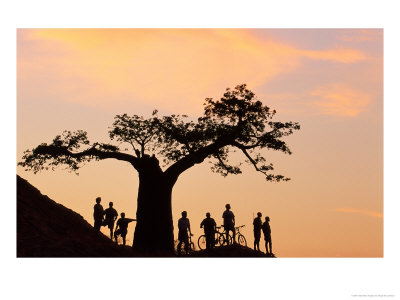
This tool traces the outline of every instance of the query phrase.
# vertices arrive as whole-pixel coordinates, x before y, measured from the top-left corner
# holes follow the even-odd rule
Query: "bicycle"
[[[233,238],[231,234],[229,233],[227,236],[227,231],[224,226],[225,225],[221,225],[221,227],[224,227],[224,229],[219,238],[219,243],[221,246],[225,244],[227,245],[231,245],[233,240]],[[228,241],[227,239],[228,237]]]
[[[237,240],[239,245],[247,247],[245,246],[247,246],[247,242],[245,237],[244,236],[240,231],[240,228],[244,227],[246,225],[240,225],[242,226],[235,227]]]
[[[192,234],[188,234],[188,246],[189,244],[188,251],[185,253],[188,254],[193,251],[195,251],[195,246],[191,239],[191,237],[194,235]],[[176,253],[182,252],[178,250],[182,250],[182,246],[181,244],[181,249],[178,249],[179,244],[179,240],[175,240],[174,242],[174,246]],[[183,242],[182,244],[184,244]]]
[[[226,230],[225,228],[222,234],[222,239],[220,240],[220,244],[222,245],[226,243],[227,245],[231,245],[233,241],[235,244],[237,240],[237,243],[242,246],[247,246],[247,242],[245,237],[244,236],[240,231],[240,228],[244,227],[246,225],[243,225],[235,227],[235,238],[236,240],[234,240],[230,232],[228,236],[228,242],[226,239]]]
[[[214,246],[222,245],[224,241],[224,237],[222,236],[221,238],[222,233],[218,230],[222,227],[216,227],[216,230],[214,234]],[[204,234],[198,238],[198,246],[200,250],[202,250],[206,249],[206,235]]]

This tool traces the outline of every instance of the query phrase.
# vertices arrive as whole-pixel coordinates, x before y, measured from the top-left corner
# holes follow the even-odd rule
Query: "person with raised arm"
[[[125,214],[123,211],[121,214],[121,218],[117,220],[116,227],[114,234],[114,236],[116,243],[118,243],[117,238],[120,234],[123,240],[123,245],[127,244],[126,243],[126,239],[128,224],[133,221],[136,221],[136,219],[125,218]]]

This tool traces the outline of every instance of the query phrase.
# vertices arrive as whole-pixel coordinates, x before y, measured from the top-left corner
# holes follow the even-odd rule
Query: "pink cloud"
[[[205,97],[221,95],[222,89],[246,82],[252,89],[281,74],[294,72],[302,65],[302,59],[327,60],[339,63],[351,63],[366,59],[361,51],[355,49],[339,48],[324,50],[309,50],[299,49],[287,44],[256,37],[250,30],[214,29],[93,29],[41,29],[39,30],[19,30],[18,59],[19,87],[23,88],[21,95],[27,94],[31,97],[52,98],[89,105],[110,106],[122,101],[132,101],[160,108],[174,109],[179,106],[189,113],[195,108],[199,110]],[[331,104],[323,102],[322,106]]]
[[[371,101],[371,96],[368,94],[352,88],[344,84],[330,84],[315,89],[311,91],[311,95],[319,97],[319,99],[313,103],[316,106],[320,109],[321,113],[329,115],[343,116],[352,117],[359,115],[363,111],[365,111]]]

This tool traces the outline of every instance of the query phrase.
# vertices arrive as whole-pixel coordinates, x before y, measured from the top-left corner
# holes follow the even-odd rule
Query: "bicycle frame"
[[[188,243],[187,248],[188,246],[188,252],[185,254],[189,254],[188,253],[195,250],[195,246],[193,242],[192,241],[192,237],[193,235],[189,233],[188,236]],[[175,240],[174,243],[174,247],[177,252],[181,252],[179,251],[178,250],[179,240]],[[181,249],[180,249],[182,252],[182,247],[184,243],[181,244]]]
[[[243,246],[247,246],[247,242],[244,236],[240,231],[240,228],[244,227],[246,225],[242,225],[240,226],[233,227],[235,228],[235,239],[233,239],[233,236],[230,231],[229,234],[229,238],[233,243],[237,243]],[[223,225],[220,227],[224,227],[224,231],[221,233],[224,237],[224,243],[230,244],[226,240],[226,234],[227,232],[224,226]]]

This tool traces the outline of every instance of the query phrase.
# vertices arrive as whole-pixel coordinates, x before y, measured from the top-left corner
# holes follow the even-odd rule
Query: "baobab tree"
[[[157,111],[153,112],[152,117],[146,119],[140,116],[116,115],[109,132],[111,143],[90,142],[85,131],[64,131],[61,135],[57,135],[50,144],[43,143],[30,150],[26,150],[19,165],[36,173],[43,170],[54,169],[58,166],[63,165],[76,172],[84,163],[94,160],[115,159],[127,162],[138,172],[139,180],[137,202],[136,225],[133,244],[135,250],[151,252],[172,252],[174,243],[171,197],[174,185],[181,174],[188,169],[209,159],[213,163],[211,170],[224,176],[241,173],[241,164],[234,165],[228,161],[229,153],[235,149],[242,153],[245,161],[265,176],[267,181],[288,181],[285,176],[273,174],[274,167],[259,152],[265,148],[291,154],[290,149],[282,138],[301,128],[297,122],[277,122],[271,120],[277,112],[264,105],[244,83],[232,89],[228,88],[221,99],[205,98],[204,114],[195,121],[189,121],[186,115],[174,115],[159,117]],[[123,144],[129,145],[129,149],[120,149]]]

